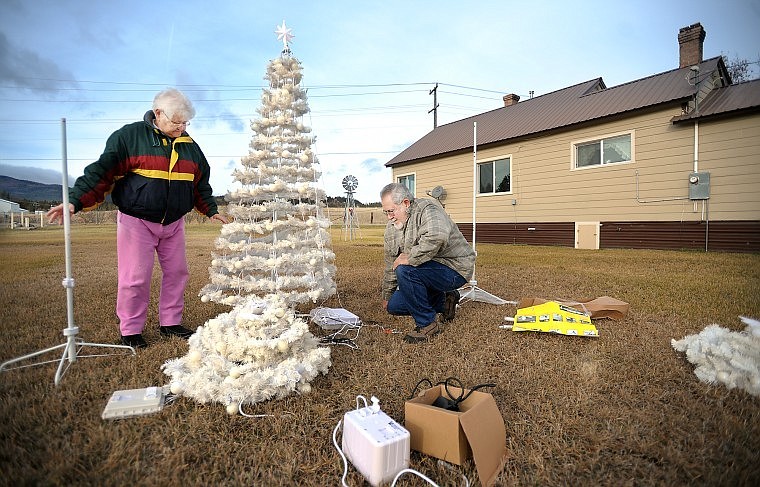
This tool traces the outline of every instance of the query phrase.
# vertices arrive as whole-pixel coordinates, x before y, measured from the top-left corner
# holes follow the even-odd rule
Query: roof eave
[[[675,98],[664,102],[610,114],[600,117],[588,119],[568,124],[519,135],[519,136],[492,141],[486,144],[479,144],[478,148],[486,148],[515,142],[548,134],[569,130],[587,125],[594,124],[627,116],[633,113],[645,113],[658,110],[671,105],[675,106],[679,106],[691,99],[690,95],[679,98]],[[472,145],[457,149],[428,155],[423,157],[401,160],[393,162],[397,158],[402,156],[403,152],[386,163],[385,167],[393,167],[405,164],[417,163],[435,160],[441,157],[451,156],[472,151]]]
[[[724,111],[716,113],[712,113],[705,115],[698,113],[693,113],[674,117],[670,120],[674,124],[680,124],[695,121],[715,120],[729,118],[756,113],[760,113],[760,106],[754,106],[752,107],[744,107],[739,109]]]

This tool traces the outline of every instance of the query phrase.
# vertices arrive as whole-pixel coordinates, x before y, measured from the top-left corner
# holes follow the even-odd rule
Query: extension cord
[[[409,466],[410,454],[410,434],[406,429],[391,418],[380,409],[379,400],[373,396],[371,406],[346,412],[343,421],[342,449],[345,455],[370,484],[376,487],[393,479],[395,475]]]

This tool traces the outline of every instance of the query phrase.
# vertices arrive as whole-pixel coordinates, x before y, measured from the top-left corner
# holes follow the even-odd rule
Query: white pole
[[[460,304],[466,300],[475,301],[480,301],[500,305],[508,302],[477,287],[477,282],[475,278],[475,265],[469,285],[469,289],[460,288]],[[472,200],[472,248],[477,258],[476,243],[476,227],[477,223],[476,208],[476,198],[478,186],[477,175],[477,122],[473,122],[473,177]]]
[[[694,155],[693,168],[693,172],[698,172],[699,168],[699,163],[698,165],[699,157],[699,126],[697,120],[694,125]]]
[[[67,298],[67,329],[63,332],[70,342],[68,347],[69,359],[72,363],[76,361],[76,349],[74,342],[78,329],[74,324],[73,305],[73,294],[74,280],[72,276],[71,253],[71,238],[68,187],[67,148],[66,118],[61,118],[62,140],[62,186],[64,233],[65,251],[65,270],[66,276],[62,284],[66,288]]]
[[[475,252],[476,240],[476,203],[477,181],[476,172],[477,174],[477,122],[473,122],[473,181],[472,214],[472,243],[473,249]]]

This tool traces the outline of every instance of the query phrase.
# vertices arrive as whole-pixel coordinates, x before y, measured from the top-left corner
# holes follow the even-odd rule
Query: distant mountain
[[[8,176],[0,175],[0,198],[7,199],[17,203],[21,200],[32,201],[61,202],[62,200],[61,184],[46,184],[25,180],[16,179]],[[218,206],[227,205],[223,196],[215,196]],[[111,196],[109,193],[105,198],[105,203],[112,203]]]
[[[44,184],[26,180],[21,180],[6,176],[0,175],[0,193],[10,196],[10,200],[15,201],[19,200],[40,201],[62,201],[62,188],[61,184]]]

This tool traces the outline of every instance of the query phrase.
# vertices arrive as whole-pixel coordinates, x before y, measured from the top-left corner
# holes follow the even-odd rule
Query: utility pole
[[[437,95],[438,83],[436,83],[434,88],[430,90],[429,94],[432,94],[434,97],[433,108],[427,112],[429,113],[433,112],[433,123],[434,129],[437,128],[437,110],[439,106],[437,102]]]

